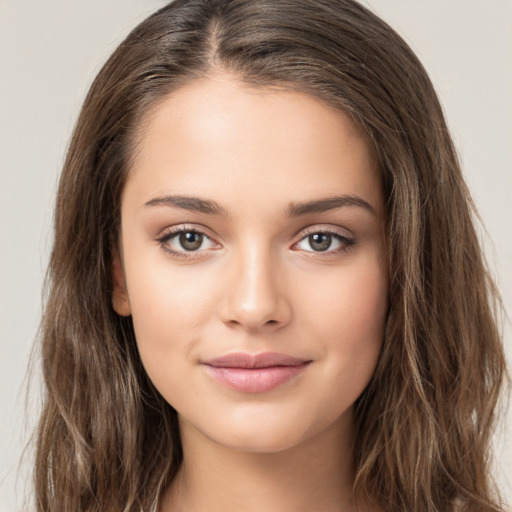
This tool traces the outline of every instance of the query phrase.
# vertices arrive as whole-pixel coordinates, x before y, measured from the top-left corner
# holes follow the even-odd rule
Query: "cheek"
[[[213,308],[217,302],[216,294],[219,287],[217,281],[218,272],[206,269],[199,273],[196,267],[193,273],[185,266],[171,265],[163,256],[152,258],[143,254],[135,255],[124,264],[128,278],[127,283],[133,322],[139,352],[146,371],[156,386],[165,394],[165,388],[176,389],[174,378],[178,378],[185,365],[193,361],[202,334],[206,325],[211,321]]]
[[[319,330],[330,335],[326,338],[336,338],[370,340],[383,334],[387,310],[388,283],[386,269],[376,260],[369,258],[354,265],[350,265],[326,276],[324,281],[316,279],[315,287],[312,282],[307,288],[309,293],[303,295],[302,301],[305,307],[312,312],[309,316]]]
[[[349,390],[354,400],[365,388],[374,371],[382,344],[387,316],[388,281],[386,267],[380,264],[378,259],[369,259],[341,269],[335,275],[331,275],[322,286],[310,287],[313,292],[303,296],[304,308],[302,314],[308,320],[307,331],[315,334],[325,356],[325,374],[337,382],[338,390],[342,385],[345,390]]]
[[[346,283],[346,287],[342,287],[345,293],[339,300],[344,305],[345,311],[345,318],[344,322],[361,338],[371,340],[376,337],[380,339],[383,333],[387,309],[387,279],[381,270],[377,267],[366,270],[359,275],[349,276]]]

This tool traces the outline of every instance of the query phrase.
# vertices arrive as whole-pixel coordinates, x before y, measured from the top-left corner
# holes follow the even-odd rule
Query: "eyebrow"
[[[309,214],[320,213],[344,207],[357,207],[362,208],[375,215],[376,213],[375,209],[367,202],[358,196],[352,195],[342,195],[294,204],[293,202],[287,209],[287,214],[292,217],[296,217]]]
[[[375,209],[367,202],[358,196],[352,195],[342,195],[310,201],[298,203],[290,203],[286,210],[286,214],[291,217],[297,217],[310,214],[321,213],[344,207],[357,207],[362,208],[373,214],[376,214]],[[196,212],[212,215],[228,216],[227,210],[214,201],[203,199],[197,197],[176,195],[167,195],[152,199],[144,204],[149,207],[158,206],[164,206],[175,207],[186,210]]]
[[[145,206],[166,206],[175,207],[186,210],[196,212],[213,215],[218,215],[227,216],[227,211],[216,202],[195,197],[175,195],[157,197],[145,203]]]

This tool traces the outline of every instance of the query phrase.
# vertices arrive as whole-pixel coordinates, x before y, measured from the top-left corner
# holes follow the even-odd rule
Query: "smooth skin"
[[[148,115],[138,131],[138,146],[123,193],[119,252],[114,264],[115,287],[112,304],[119,315],[132,315],[139,351],[145,368],[154,385],[178,413],[185,459],[178,476],[160,501],[160,512],[281,512],[353,510],[352,419],[353,403],[366,387],[374,371],[382,343],[387,312],[388,272],[381,182],[373,154],[363,135],[347,116],[306,95],[288,90],[251,88],[230,75],[220,73],[192,83],[168,95]],[[265,393],[248,393],[230,389],[207,373],[204,361],[236,352],[256,354],[272,351],[311,361],[300,375]]]

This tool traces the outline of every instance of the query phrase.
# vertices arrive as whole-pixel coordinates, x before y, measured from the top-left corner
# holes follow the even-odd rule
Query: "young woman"
[[[39,429],[35,478],[38,511],[351,511],[502,511],[490,482],[488,448],[497,400],[505,373],[504,358],[494,315],[496,293],[484,265],[472,222],[472,206],[435,92],[418,59],[391,28],[356,2],[344,0],[177,0],[147,19],[127,37],[100,72],[88,93],[71,142],[58,191],[49,293],[42,331],[42,354],[47,394]]]

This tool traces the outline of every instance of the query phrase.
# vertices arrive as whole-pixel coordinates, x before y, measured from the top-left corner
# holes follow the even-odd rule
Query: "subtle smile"
[[[209,360],[203,363],[208,374],[222,384],[236,391],[247,393],[261,393],[269,391],[278,387],[301,374],[312,361],[282,354],[268,352],[255,355],[243,353],[236,353]]]

